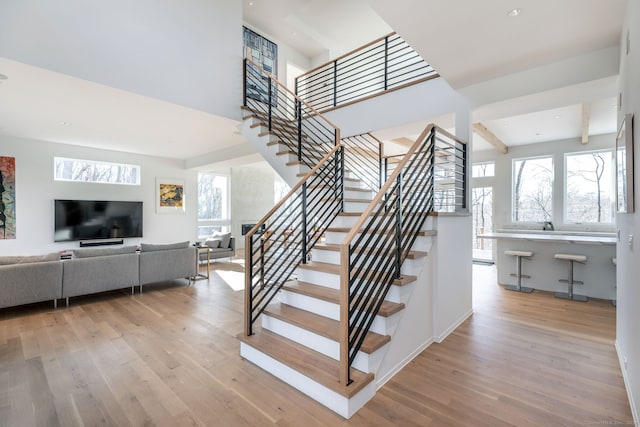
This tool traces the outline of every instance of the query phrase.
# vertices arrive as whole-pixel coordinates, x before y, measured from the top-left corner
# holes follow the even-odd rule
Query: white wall
[[[261,219],[274,205],[274,186],[276,173],[266,161],[254,164],[231,168],[231,201],[232,235],[236,237],[236,248],[244,248],[244,236],[241,235],[241,224],[246,223],[255,223]]]
[[[114,0],[107,2],[72,0],[61,2],[23,0],[0,2],[0,56],[54,71],[234,119],[239,119],[242,85],[242,2],[225,0],[185,0],[178,2],[170,0],[140,1]]]
[[[634,0],[628,2],[625,25],[622,32],[620,63],[620,91],[622,95],[622,109],[618,113],[618,125],[625,113],[635,113],[634,131],[635,197],[635,214],[617,214],[617,224],[622,238],[617,247],[617,340],[616,344],[636,424],[640,424],[639,412],[640,408],[640,334],[637,329],[640,324],[640,285],[640,271],[638,239],[640,235],[640,83],[640,71],[640,2]],[[630,235],[635,237],[635,248],[628,247],[627,240]],[[630,53],[626,54],[626,40],[628,31],[630,35]]]
[[[615,134],[591,136],[588,144],[582,144],[579,138],[518,146],[510,147],[508,154],[502,154],[495,150],[478,151],[473,154],[473,162],[495,161],[495,172],[493,194],[493,222],[495,230],[506,228],[525,228],[526,226],[513,223],[511,219],[512,193],[512,160],[517,158],[552,155],[556,179],[553,185],[553,224],[557,230],[573,230],[614,231],[614,225],[599,225],[595,224],[580,226],[561,223],[563,209],[564,181],[564,153],[576,152],[603,149],[612,149],[615,145]]]
[[[122,200],[143,202],[143,238],[125,239],[125,244],[137,244],[142,241],[152,243],[173,242],[196,239],[196,196],[197,172],[185,170],[181,161],[103,150],[4,136],[0,136],[0,155],[16,158],[16,240],[0,240],[0,255],[19,255],[40,254],[78,247],[78,242],[54,243],[54,199]],[[141,186],[136,186],[66,182],[53,181],[53,156],[134,164],[141,165]],[[155,209],[155,177],[181,179],[185,181],[186,199],[186,212],[182,214],[156,214]]]

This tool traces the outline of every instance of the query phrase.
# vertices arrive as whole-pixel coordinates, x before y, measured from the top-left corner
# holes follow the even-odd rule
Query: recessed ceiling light
[[[515,8],[511,10],[506,14],[510,17],[515,17],[519,15],[522,11],[522,9],[520,8]]]
[[[254,2],[249,2],[249,6],[253,6],[254,4]]]
[[[541,134],[540,133],[536,133],[536,136],[540,136]]]
[[[63,126],[66,126],[68,123],[65,121],[61,121],[59,124]]]
[[[555,115],[554,117],[555,119],[559,119],[562,117],[559,115]]]

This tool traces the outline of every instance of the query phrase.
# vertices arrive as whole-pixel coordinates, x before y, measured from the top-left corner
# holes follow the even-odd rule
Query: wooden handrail
[[[292,96],[307,108],[313,112],[313,115],[317,115],[325,121],[332,127],[337,130],[339,128],[314,108],[306,102],[300,98],[293,92],[283,84],[272,74],[265,70],[248,57],[244,60],[250,63],[261,71],[265,74],[281,88]]]
[[[367,48],[383,40],[388,37],[396,35],[396,32],[392,32],[361,46],[350,51],[316,67],[298,76],[297,79],[299,79],[305,76],[321,69],[333,63]]]
[[[357,220],[339,246],[340,256],[340,310],[339,329],[340,355],[339,382],[348,386],[350,365],[349,359],[350,353],[349,335],[350,281],[350,246],[357,234],[361,232],[366,221],[370,219],[371,215],[393,185],[395,185],[398,177],[409,161],[412,155],[416,153],[427,137],[436,130],[451,139],[461,144],[465,143],[443,129],[432,123],[426,127],[407,152],[371,202]]]

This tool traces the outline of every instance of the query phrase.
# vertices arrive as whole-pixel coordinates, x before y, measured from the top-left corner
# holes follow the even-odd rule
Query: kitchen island
[[[516,262],[514,257],[505,255],[504,251],[509,249],[534,252],[531,260],[523,260],[522,274],[531,276],[531,279],[523,279],[523,286],[551,292],[566,292],[568,285],[559,282],[559,279],[567,279],[568,262],[554,259],[554,254],[558,253],[579,254],[588,256],[586,264],[575,263],[575,280],[583,281],[584,285],[575,285],[574,292],[587,297],[616,300],[615,282],[616,278],[615,267],[611,260],[616,256],[616,245],[617,239],[615,233],[597,233],[529,230],[515,230],[511,229],[482,234],[477,237],[496,240],[496,262],[498,282],[502,285],[515,283],[515,278],[508,276],[516,271]]]

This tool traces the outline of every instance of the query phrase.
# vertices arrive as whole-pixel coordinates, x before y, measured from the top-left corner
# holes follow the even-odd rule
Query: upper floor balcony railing
[[[296,94],[315,109],[322,112],[338,107],[345,106],[388,91],[400,89],[409,85],[419,83],[439,76],[435,70],[410,46],[397,33],[391,33],[349,53],[341,56],[334,60],[309,71],[296,78]]]

